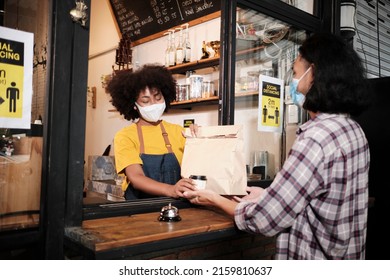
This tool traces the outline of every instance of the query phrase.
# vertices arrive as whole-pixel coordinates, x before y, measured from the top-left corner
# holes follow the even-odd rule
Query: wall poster
[[[34,34],[18,30],[2,27],[0,27],[0,128],[21,128],[30,129],[31,119],[32,86],[33,70],[33,44]]]
[[[275,132],[282,133],[283,123],[284,82],[283,80],[263,75],[260,75],[259,80],[259,97],[258,120],[258,125],[257,127],[258,131]]]

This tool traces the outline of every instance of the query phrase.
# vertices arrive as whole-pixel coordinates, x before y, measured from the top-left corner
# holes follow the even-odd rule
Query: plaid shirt
[[[297,132],[298,136],[281,170],[276,176],[273,182],[265,191],[257,203],[245,202],[239,203],[235,211],[235,221],[239,229],[249,232],[272,236],[279,233],[277,240],[277,259],[364,259],[367,223],[368,197],[368,177],[370,157],[368,143],[362,130],[358,124],[347,116],[332,114],[320,114],[313,119],[303,124]]]

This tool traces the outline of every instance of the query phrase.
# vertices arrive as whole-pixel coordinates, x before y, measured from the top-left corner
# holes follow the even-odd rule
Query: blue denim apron
[[[160,122],[160,125],[162,133],[168,153],[160,155],[146,154],[145,155],[145,151],[143,137],[141,126],[137,124],[137,129],[140,145],[140,157],[143,162],[142,166],[145,176],[157,181],[173,185],[177,183],[181,178],[181,168],[179,163],[172,149],[169,139],[162,122]],[[128,200],[156,197],[156,196],[148,194],[134,188],[130,183],[127,188],[125,192],[125,199]]]

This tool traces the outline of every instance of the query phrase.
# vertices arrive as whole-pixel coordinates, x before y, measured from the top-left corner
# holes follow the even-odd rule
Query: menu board
[[[110,0],[111,6],[116,19],[117,23],[122,35],[126,35],[133,42],[168,29],[191,21],[219,11],[221,8],[221,0]]]

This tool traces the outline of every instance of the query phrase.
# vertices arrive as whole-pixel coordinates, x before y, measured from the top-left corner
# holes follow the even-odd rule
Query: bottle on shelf
[[[207,50],[206,42],[204,41],[203,40],[202,47],[202,55],[201,59],[205,59],[209,58],[210,54]]]
[[[177,43],[176,52],[176,65],[182,64],[184,59],[184,52],[183,41],[183,37],[182,28],[178,28],[175,30],[178,30],[179,34],[178,45]]]
[[[170,53],[171,37],[171,33],[169,32],[165,32],[164,35],[167,35],[167,46],[165,52],[165,67],[169,67],[170,65]]]
[[[188,29],[189,25],[190,24],[186,23],[181,26],[184,27],[185,27],[184,44],[184,60],[182,60],[186,63],[191,61],[191,46],[189,36],[189,31]]]
[[[176,55],[175,38],[175,30],[169,29],[171,30],[167,30],[171,33],[171,40],[169,54],[169,66],[175,66],[176,60]]]

